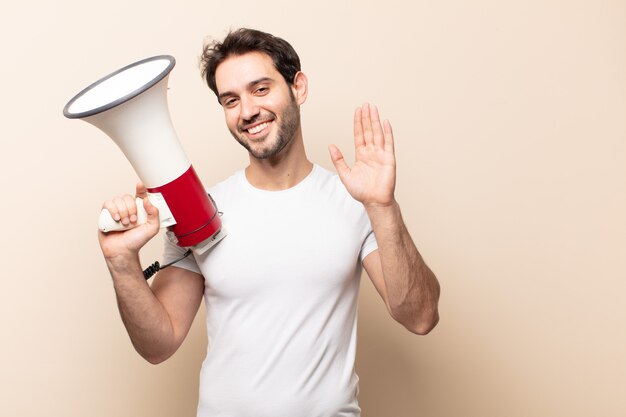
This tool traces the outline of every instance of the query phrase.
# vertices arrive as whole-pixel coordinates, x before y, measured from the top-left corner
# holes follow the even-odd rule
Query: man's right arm
[[[148,361],[154,364],[162,362],[171,356],[182,343],[188,332],[201,302],[204,288],[204,280],[200,274],[173,266],[158,273],[151,286],[145,281],[139,258],[139,251],[159,230],[158,210],[148,201],[145,187],[138,185],[137,196],[144,198],[144,206],[149,217],[146,223],[122,232],[99,233],[99,240],[104,257],[112,278],[121,317],[133,344],[138,353]],[[105,202],[104,207],[108,209],[114,219],[126,224],[136,222],[136,208],[133,196],[127,195]]]

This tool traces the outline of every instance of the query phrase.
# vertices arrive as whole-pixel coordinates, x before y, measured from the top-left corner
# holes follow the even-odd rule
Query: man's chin
[[[262,160],[270,159],[276,156],[280,151],[276,151],[272,149],[257,150],[251,149],[250,148],[249,152],[254,158]]]
[[[268,149],[264,148],[261,144],[257,144],[253,142],[252,143],[248,142],[238,139],[239,144],[247,150],[250,155],[257,159],[266,159],[272,156],[272,149]]]
[[[264,160],[273,158],[279,155],[286,147],[287,143],[278,142],[273,145],[274,146],[268,147],[261,146],[257,147],[248,145],[246,147],[252,156],[257,159]]]
[[[286,147],[290,140],[281,139],[281,136],[276,137],[273,142],[270,136],[270,132],[266,135],[255,139],[248,138],[245,134],[240,136],[233,134],[235,138],[249,153],[253,157],[260,160],[270,159],[279,155]]]

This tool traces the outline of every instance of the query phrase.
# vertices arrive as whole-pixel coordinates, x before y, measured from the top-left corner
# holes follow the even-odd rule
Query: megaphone
[[[99,128],[117,144],[131,164],[148,191],[150,202],[159,209],[161,227],[168,227],[167,235],[180,246],[192,248],[196,253],[203,253],[222,239],[225,235],[215,202],[205,190],[181,145],[172,124],[167,104],[167,87],[169,74],[175,65],[175,58],[166,54],[137,61],[104,77],[82,90],[65,105],[62,114],[71,119],[81,119]],[[103,232],[122,230],[127,228],[112,218],[105,208],[100,214],[99,227]],[[138,224],[145,222],[146,216],[141,199],[137,199],[138,205]]]

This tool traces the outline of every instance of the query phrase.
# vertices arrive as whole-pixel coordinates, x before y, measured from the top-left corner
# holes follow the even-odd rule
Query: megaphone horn
[[[175,65],[175,59],[168,55],[160,55],[138,61],[122,68],[102,78],[84,89],[70,100],[63,109],[63,114],[70,119],[81,119],[97,127],[109,136],[120,148],[148,190],[150,202],[159,208],[161,227],[168,227],[168,235],[173,236],[180,247],[191,247],[201,254],[225,236],[215,203],[205,190],[181,145],[172,124],[167,104],[167,87],[169,74]],[[102,231],[125,230],[124,226],[114,221],[106,209],[101,213],[99,226]],[[138,199],[139,223],[146,217],[140,198]]]

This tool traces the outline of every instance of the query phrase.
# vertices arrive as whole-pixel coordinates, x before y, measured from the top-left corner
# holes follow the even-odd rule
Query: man
[[[207,253],[182,260],[173,267],[159,272],[150,287],[143,278],[138,252],[158,231],[158,210],[144,199],[149,221],[123,233],[99,234],[102,250],[112,276],[121,316],[137,352],[153,364],[166,360],[182,344],[204,295],[207,307],[208,353],[202,368],[198,417],[236,416],[298,417],[319,416],[360,416],[356,398],[358,379],[354,372],[357,299],[361,267],[364,267],[392,316],[415,334],[427,334],[438,322],[439,283],[423,261],[405,227],[395,197],[395,163],[392,128],[388,121],[381,124],[376,107],[365,104],[354,112],[356,163],[349,168],[338,148],[331,144],[329,151],[338,176],[310,162],[306,156],[300,121],[300,107],[306,100],[309,86],[295,50],[284,40],[259,31],[242,28],[205,47],[202,64],[203,74],[224,110],[226,124],[237,141],[249,151],[250,165],[208,190],[223,213],[222,222],[229,235]],[[117,220],[127,224],[137,222],[134,198],[126,194],[103,204]],[[179,257],[184,250],[166,241],[165,262]],[[137,196],[146,197],[146,189],[138,184]]]

